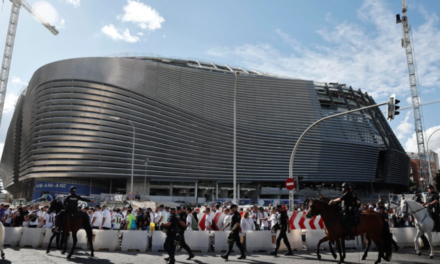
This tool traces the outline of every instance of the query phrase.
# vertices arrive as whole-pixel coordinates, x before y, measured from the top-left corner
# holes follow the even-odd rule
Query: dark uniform
[[[378,206],[384,206],[385,204],[385,202],[381,196],[379,196],[379,198],[377,202]]]
[[[269,254],[271,254],[276,256],[279,248],[280,246],[281,240],[283,240],[289,252],[285,255],[293,255],[290,244],[288,240],[286,232],[287,232],[289,223],[289,218],[286,211],[279,211],[277,215],[277,224],[279,225],[280,231],[276,241],[276,247],[274,251]]]
[[[63,203],[65,209],[60,212],[55,218],[56,220],[56,224],[58,221],[58,231],[61,231],[63,224],[68,217],[72,215],[74,214],[72,213],[78,212],[78,201],[92,202],[91,200],[81,197],[75,193],[76,191],[76,187],[72,186],[70,189],[71,194],[66,197]]]
[[[361,206],[361,201],[357,193],[352,189],[349,190],[352,192],[353,201],[352,201],[353,203],[352,208],[354,213],[358,213],[356,212],[359,211]]]
[[[412,199],[414,201],[420,204],[421,204],[423,203],[422,198],[418,193],[419,192],[416,192]]]
[[[385,207],[383,206],[381,206],[378,208],[384,210],[382,211],[384,212],[380,213],[381,217],[384,222],[384,225],[389,225],[388,221],[389,221],[388,213],[385,212]],[[391,242],[396,252],[397,250],[398,252],[399,247],[394,239],[391,239]]]
[[[351,220],[352,218],[355,201],[353,197],[353,192],[349,191],[347,191],[340,197],[341,201],[342,217],[342,222],[345,232],[349,239],[354,239],[354,237],[351,231]]]
[[[428,207],[430,211],[434,221],[435,222],[434,231],[440,232],[439,221],[440,206],[439,203],[438,203],[434,205],[429,205],[429,207]],[[427,203],[431,203],[437,200],[438,201],[439,201],[439,193],[437,192],[431,192],[433,193],[428,193],[427,198],[426,196]],[[433,187],[431,184],[430,187],[432,186],[433,189]]]
[[[236,211],[232,214],[231,225],[232,234],[228,235],[228,240],[233,239],[234,243],[229,243],[229,247],[227,252],[226,255],[223,255],[222,258],[227,259],[230,254],[231,254],[234,244],[235,242],[241,253],[241,259],[245,259],[246,258],[243,246],[240,240],[240,238],[239,234],[240,228],[239,227],[234,230],[234,226],[238,223],[240,226],[241,217],[240,213]],[[231,205],[232,209],[234,205]]]
[[[308,198],[307,196],[303,203],[304,208],[308,208],[308,207],[310,200]]]
[[[166,238],[164,244],[164,250],[168,253],[169,257],[169,262],[167,263],[171,264],[175,263],[175,253],[176,249],[175,242],[176,234],[178,233],[179,229],[179,219],[176,214],[171,214],[168,218],[168,223],[171,223],[167,228]]]
[[[182,226],[179,222],[179,227],[180,243],[181,247],[187,251],[189,255],[188,261],[189,260],[194,257],[194,255],[189,247],[186,243],[185,239],[184,238],[184,233],[186,229],[186,226]],[[179,215],[179,220],[184,222],[185,223],[186,223],[187,215],[185,211],[182,211]]]

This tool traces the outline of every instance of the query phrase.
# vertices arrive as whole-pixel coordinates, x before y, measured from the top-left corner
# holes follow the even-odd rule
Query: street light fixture
[[[110,116],[110,119],[113,120],[117,121],[121,119],[123,119],[127,120],[132,127],[133,131],[133,137],[132,135],[133,140],[132,145],[132,158],[131,175],[131,185],[130,192],[133,192],[133,186],[134,168],[134,159],[135,141],[135,136],[136,134],[135,127],[132,122],[131,120],[115,116]]]

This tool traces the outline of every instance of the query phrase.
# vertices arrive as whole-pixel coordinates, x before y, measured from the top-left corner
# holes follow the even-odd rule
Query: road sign
[[[133,200],[135,197],[135,193],[134,192],[130,192],[127,196],[129,200]]]
[[[294,189],[296,187],[296,183],[294,179],[292,178],[288,178],[285,183],[286,188],[290,191]]]

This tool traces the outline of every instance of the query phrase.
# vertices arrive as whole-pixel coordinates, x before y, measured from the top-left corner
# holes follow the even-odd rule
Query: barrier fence
[[[104,250],[113,251],[117,250],[124,251],[136,250],[142,252],[148,251],[150,245],[149,242],[151,237],[151,250],[155,252],[163,250],[163,246],[166,236],[162,231],[112,230],[93,230],[94,240],[93,244],[96,250]],[[5,238],[4,242],[5,246],[18,247],[46,248],[52,234],[51,229],[39,228],[5,227]],[[185,231],[185,240],[193,251],[208,252],[211,238],[214,237],[213,244],[215,252],[219,252],[226,251],[228,247],[227,242],[227,236],[230,231]],[[289,241],[293,250],[304,250],[302,235],[305,235],[305,248],[308,250],[315,250],[319,240],[325,236],[324,230],[320,229],[294,229],[288,235]],[[245,237],[245,244],[247,252],[262,251],[269,251],[273,250],[272,237],[274,234],[269,231],[245,231],[240,234]],[[399,246],[408,246],[413,247],[415,234],[416,232],[415,228],[398,228],[392,229],[393,237]],[[77,234],[78,241],[76,248],[87,249],[87,240],[85,230],[80,230]],[[361,249],[364,241],[360,240],[347,241],[346,247]],[[433,233],[433,246],[440,246],[440,233]],[[69,249],[72,245],[72,238],[69,236],[68,245]],[[286,249],[283,241],[279,250]],[[329,243],[325,243],[321,246],[325,249]],[[53,241],[51,246],[55,247],[55,241]]]

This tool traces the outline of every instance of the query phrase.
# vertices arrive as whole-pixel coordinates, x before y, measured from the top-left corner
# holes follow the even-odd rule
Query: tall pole
[[[427,143],[428,161],[429,174],[430,180],[429,178],[430,184],[434,184],[433,183],[431,164],[431,157],[429,147],[429,142],[432,135],[438,131],[440,131],[440,129],[435,130],[432,134],[431,132],[431,134],[428,138]],[[439,169],[438,167],[437,169]]]
[[[234,103],[233,116],[234,114],[233,120],[234,124],[233,125],[233,203],[236,204],[237,202],[237,191],[236,184],[237,186],[236,177],[236,101],[237,85],[237,81],[239,73],[234,71],[235,77],[234,96],[234,100],[233,105]]]
[[[131,120],[127,119],[130,124],[131,125],[133,130],[133,134],[132,139],[133,137],[132,148],[132,158],[131,175],[131,185],[130,192],[133,192],[133,186],[134,168],[134,163],[135,145],[135,135],[136,135],[135,131],[135,127],[132,122]]]
[[[289,178],[293,178],[293,164],[295,155],[298,148],[299,144],[304,137],[307,133],[309,131],[315,126],[321,122],[325,120],[344,115],[376,107],[388,104],[388,102],[384,102],[386,103],[382,103],[369,106],[360,108],[353,110],[333,115],[322,118],[310,125],[301,135],[297,141],[292,152],[289,165]],[[289,209],[292,210],[294,205],[293,200],[293,189],[289,194]],[[299,185],[298,174],[296,177],[296,190],[299,190]]]

